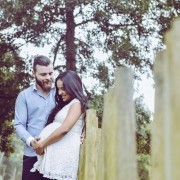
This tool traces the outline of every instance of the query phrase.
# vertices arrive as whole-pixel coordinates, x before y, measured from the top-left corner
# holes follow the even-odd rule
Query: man
[[[37,160],[36,152],[33,149],[33,142],[37,140],[33,138],[37,137],[44,127],[47,121],[48,116],[51,110],[54,108],[55,104],[54,96],[55,94],[55,89],[53,86],[54,77],[53,79],[53,65],[50,60],[50,59],[44,56],[38,56],[34,58],[33,67],[33,75],[35,79],[35,84],[24,90],[19,94],[16,100],[15,109],[15,116],[14,125],[16,132],[25,144],[24,151],[23,161],[23,165],[22,180],[39,180],[44,179],[40,173],[38,172],[31,173],[30,170],[33,166],[33,165]]]

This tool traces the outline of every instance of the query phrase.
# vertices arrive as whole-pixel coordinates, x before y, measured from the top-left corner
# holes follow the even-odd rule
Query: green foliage
[[[20,58],[16,52],[16,47],[11,44],[7,44],[3,41],[0,41],[0,94],[0,110],[1,108],[0,115],[0,151],[5,153],[6,156],[9,156],[12,151],[13,153],[13,144],[12,146],[11,141],[13,130],[13,125],[12,121],[14,117],[14,110],[15,100],[19,92],[24,88],[28,86],[30,81],[31,77],[26,71],[28,70],[24,61]]]
[[[5,152],[6,156],[9,156],[10,154],[10,153],[14,152],[14,148],[11,142],[12,140],[12,136],[14,128],[13,127],[12,121],[5,120],[3,124],[0,127],[1,131],[0,136],[1,137],[0,142],[0,150],[1,152]]]
[[[15,133],[12,134],[12,139],[11,143],[14,148],[14,151],[9,157],[5,156],[3,157],[2,166],[0,168],[0,175],[1,175],[3,171],[3,167],[5,170],[5,175],[3,179],[4,180],[8,180],[12,179],[15,174],[15,179],[19,180],[20,179],[21,179],[22,172],[22,168],[23,150],[23,143]],[[0,153],[1,155],[1,151]]]
[[[150,155],[142,154],[141,154],[137,157],[138,165],[138,170],[139,180],[150,180],[150,167],[151,169],[150,164],[151,166],[150,161]]]
[[[101,128],[102,126],[103,109],[103,95],[95,95],[90,102],[89,107],[91,109],[95,109],[97,114],[98,120],[98,127]]]
[[[61,71],[67,69],[77,70],[82,76],[86,76],[90,75],[96,78],[100,79],[101,88],[107,88],[114,81],[109,81],[109,78],[101,80],[102,68],[106,67],[109,71],[113,71],[115,67],[123,66],[127,66],[138,72],[147,73],[152,69],[154,53],[158,51],[163,47],[162,36],[169,27],[172,20],[179,12],[180,3],[176,0],[167,2],[159,0],[157,1],[142,1],[136,0],[132,1],[102,0],[80,1],[74,0],[69,1],[65,0],[61,1],[55,0],[51,1],[29,0],[28,2],[20,0],[10,1],[6,1],[0,0],[0,10],[1,14],[0,21],[0,27],[1,37],[7,42],[17,41],[25,43],[32,43],[38,46],[43,46],[48,43],[52,51],[51,54],[56,69]],[[95,48],[108,54],[106,59],[99,60],[94,57]],[[152,41],[157,41],[157,45],[153,45]],[[112,73],[108,73],[110,77]]]
[[[9,160],[10,165],[7,170],[8,173],[12,172],[11,173],[11,174],[15,172],[12,171],[16,170],[16,179],[21,179],[22,167],[23,153],[23,149],[24,145],[23,143],[15,133],[13,134],[12,143],[13,144],[15,151],[14,149],[14,153],[12,153],[8,158],[8,162]],[[11,176],[12,178],[12,175]]]
[[[64,69],[66,64],[67,68],[76,70],[81,73],[86,74],[90,71],[95,77],[98,72],[98,60],[94,58],[94,50],[98,48],[108,54],[109,59],[105,61],[114,68],[118,66],[127,66],[142,72],[147,72],[152,69],[153,60],[152,58],[152,54],[162,48],[162,35],[170,26],[171,21],[179,11],[180,3],[177,1],[170,1],[167,3],[160,0],[156,1],[141,1],[137,0],[133,1],[102,0],[80,1],[73,0],[69,1],[66,0],[62,1],[55,0],[51,1],[29,0],[28,2],[20,0],[10,1],[6,1],[0,0],[1,13],[2,15],[0,19],[1,29],[4,31],[2,35],[5,39],[17,40],[21,39],[26,43],[31,42],[38,46],[42,46],[46,44],[51,44],[53,59],[57,69]],[[151,40],[159,40],[156,46],[152,46]]]
[[[136,133],[137,149],[138,170],[139,178],[141,180],[148,180],[150,176],[150,160],[151,148],[150,144],[151,138],[150,127],[151,121],[150,116],[151,118],[151,114],[150,112],[143,103],[142,100],[144,99],[141,97],[135,99],[136,113],[136,121],[137,129]]]

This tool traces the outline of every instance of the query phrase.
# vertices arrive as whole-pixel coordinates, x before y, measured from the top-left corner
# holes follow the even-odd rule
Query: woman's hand
[[[36,152],[38,155],[43,155],[44,153],[44,147],[42,143],[43,142],[38,141],[41,139],[37,137],[30,143],[33,144],[33,148]]]
[[[30,144],[33,148],[35,150],[36,149],[38,144],[37,144],[40,139],[39,137],[35,137],[34,140],[32,140]]]
[[[43,148],[42,143],[39,143],[38,149],[37,147],[35,150],[38,155],[43,155],[44,153],[44,146]]]

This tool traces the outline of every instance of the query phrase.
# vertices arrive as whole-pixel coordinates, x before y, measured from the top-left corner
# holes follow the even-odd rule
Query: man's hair
[[[42,55],[38,55],[40,56],[36,56],[34,59],[33,66],[33,71],[36,71],[36,65],[47,66],[51,64],[52,63],[50,59],[47,57]]]

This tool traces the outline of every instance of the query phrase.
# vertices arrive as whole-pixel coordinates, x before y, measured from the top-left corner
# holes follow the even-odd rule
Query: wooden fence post
[[[98,150],[97,157],[97,169],[96,180],[101,180],[105,178],[103,176],[104,172],[104,160],[103,162],[104,158],[104,146],[103,144],[104,142],[102,138],[103,138],[102,133],[102,129],[99,128],[98,131],[98,139],[97,143],[98,147],[97,145],[98,149],[96,150]]]
[[[137,178],[136,156],[135,123],[135,114],[133,100],[133,76],[130,70],[126,68],[121,68],[116,70],[115,77],[115,88],[111,90],[105,95],[104,102],[103,120],[102,129],[102,135],[104,139],[104,175],[103,180],[112,180],[110,179],[119,180],[136,180]]]
[[[81,146],[80,156],[79,163],[78,176],[78,180],[84,180],[85,176],[85,140]]]
[[[4,156],[4,152],[0,152],[0,165],[1,163],[0,170],[0,180],[3,180],[4,174],[5,176],[5,170],[4,172],[5,168],[4,170],[4,165],[2,165],[3,158]]]
[[[79,180],[90,180],[94,179],[95,180],[97,175],[97,156],[98,146],[97,142],[98,132],[98,120],[96,116],[96,111],[91,109],[90,108],[87,112],[86,119],[86,138],[82,147],[82,151],[81,156],[79,170]]]
[[[16,180],[16,173],[17,171],[16,166],[13,171],[11,180]]]
[[[0,164],[1,164],[4,156],[4,152],[0,152]]]
[[[174,22],[171,30],[165,34],[165,43],[168,49],[161,56],[161,60],[157,60],[156,71],[156,76],[155,81],[156,85],[155,114],[155,119],[153,123],[153,127],[152,144],[152,156],[153,161],[152,176],[152,180],[169,180],[180,179],[180,173],[179,169],[180,165],[180,154],[179,156],[180,148],[180,112],[180,35],[179,31],[180,25],[180,19],[178,18]]]
[[[170,111],[169,86],[170,88],[169,79],[168,66],[167,57],[167,53],[168,52],[165,51],[158,53],[155,64],[155,113],[154,120],[152,123],[152,147],[151,145],[152,151],[152,179],[157,180],[163,180],[168,179],[170,178],[172,173],[171,172],[171,141],[170,136],[171,138],[170,125],[171,127],[170,120]],[[167,163],[165,162],[168,161]]]
[[[107,180],[113,179],[117,179],[118,177],[118,160],[119,156],[117,150],[118,152],[117,144],[118,146],[117,138],[117,136],[116,138],[118,128],[116,124],[117,122],[117,114],[116,109],[117,111],[116,104],[116,98],[114,89],[111,89],[106,95],[105,93],[104,100],[103,118],[102,127],[102,140],[103,150],[102,154],[103,158],[102,163],[103,161],[102,171],[103,169],[102,179]]]

